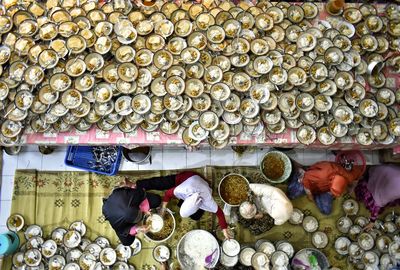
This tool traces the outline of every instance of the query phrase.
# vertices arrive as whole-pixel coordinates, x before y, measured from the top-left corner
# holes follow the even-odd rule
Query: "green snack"
[[[308,259],[309,259],[309,262],[312,267],[312,269],[316,269],[318,267],[318,263],[317,259],[315,255],[310,255]]]

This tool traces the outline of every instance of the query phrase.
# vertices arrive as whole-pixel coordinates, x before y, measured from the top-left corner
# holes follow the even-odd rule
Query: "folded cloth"
[[[332,212],[333,198],[334,198],[332,194],[329,192],[325,192],[327,193],[323,193],[315,195],[314,194],[314,199],[317,206],[323,214],[328,215]]]

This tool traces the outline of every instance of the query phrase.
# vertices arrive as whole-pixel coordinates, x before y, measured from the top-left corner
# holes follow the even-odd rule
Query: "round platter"
[[[219,245],[215,237],[208,232],[203,230],[192,230],[184,235],[180,240],[177,246],[176,255],[177,253],[177,258],[182,268],[187,269],[193,269],[207,266],[211,268],[215,267],[219,260],[220,254],[220,250]],[[206,265],[205,258],[214,252],[215,252],[210,264]]]

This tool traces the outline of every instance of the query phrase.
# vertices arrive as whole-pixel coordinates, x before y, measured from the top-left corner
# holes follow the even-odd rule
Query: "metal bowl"
[[[21,215],[17,214],[13,214],[7,219],[7,223],[6,224],[8,229],[11,231],[17,232],[21,230],[24,226],[25,222],[24,223],[24,219]]]
[[[282,152],[278,151],[270,151],[263,156],[260,166],[260,169],[263,175],[269,182],[274,184],[281,183],[287,180],[289,177],[292,171],[292,165],[290,160],[288,156]],[[279,158],[284,164],[284,171],[282,175],[277,179],[272,179],[268,178],[264,172],[264,160],[270,156],[275,156]]]
[[[297,252],[294,257],[292,261],[291,266],[293,270],[299,270],[304,269],[304,265],[305,265],[309,267],[312,265],[308,266],[310,256],[316,257],[315,258],[317,262],[317,266],[315,266],[321,269],[327,269],[331,266],[330,265],[329,261],[325,254],[320,251],[316,249],[310,248],[306,248]]]
[[[319,249],[323,249],[328,245],[329,241],[328,237],[325,232],[320,231],[316,231],[318,232],[314,232],[312,236],[312,243],[314,246],[315,247]]]
[[[359,204],[353,199],[348,199],[343,202],[342,207],[344,211],[347,215],[357,215],[357,214],[359,210]]]
[[[318,230],[319,226],[318,220],[315,217],[311,216],[307,216],[305,217],[304,218],[302,224],[305,231],[308,232],[314,232]]]
[[[349,247],[351,243],[351,241],[346,237],[341,237],[337,238],[334,245],[336,250],[338,254],[343,255],[347,255],[349,252]]]
[[[312,143],[316,140],[317,136],[315,129],[310,126],[306,125],[303,125],[297,129],[296,136],[297,138],[302,144],[307,145],[311,144]]]
[[[238,204],[229,204],[223,197],[221,192],[221,187],[224,181],[226,181],[231,177],[237,177],[241,179],[246,185],[247,186],[247,190],[248,191],[244,190],[241,192],[246,192],[246,195],[249,191],[249,181],[244,176],[239,174],[232,173],[223,177],[220,182],[218,186],[218,193],[220,197],[225,204],[230,206],[233,207],[238,207],[243,201]]]
[[[220,249],[217,241],[213,235],[206,231],[202,230],[192,230],[184,235],[179,241],[176,250],[177,258],[180,265],[185,269],[192,269],[205,266],[205,257],[210,254],[215,250],[216,250],[211,262],[207,267],[215,267],[219,260],[220,254]],[[204,258],[196,258],[195,262],[193,258],[200,252],[193,250],[184,249],[185,243],[194,243],[197,241],[204,241],[204,243],[208,243],[207,247],[209,250],[205,254],[201,253]],[[193,246],[189,244],[190,248]],[[192,247],[195,248],[195,246]]]

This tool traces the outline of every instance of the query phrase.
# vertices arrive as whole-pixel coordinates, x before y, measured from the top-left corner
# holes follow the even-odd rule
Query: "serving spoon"
[[[208,266],[212,263],[214,254],[216,253],[217,249],[216,247],[212,253],[205,258],[206,265]]]

